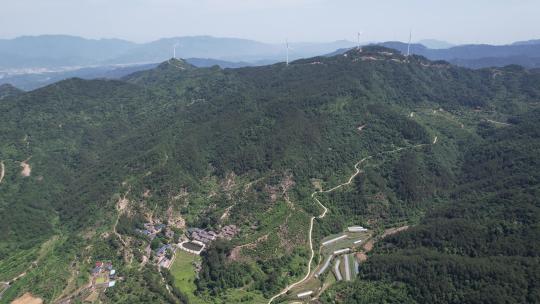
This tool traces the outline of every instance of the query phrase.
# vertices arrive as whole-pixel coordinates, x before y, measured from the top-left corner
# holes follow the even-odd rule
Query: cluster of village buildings
[[[164,229],[165,229],[165,236],[171,238],[174,234],[172,230],[168,228],[165,224],[160,223],[156,224],[152,223],[145,223],[144,226],[145,229],[137,229],[136,231],[147,236],[152,240],[159,233]]]
[[[159,233],[163,232],[166,238],[173,241],[174,233],[168,226],[162,223],[144,223],[144,229],[136,229],[136,233],[137,232],[146,236],[152,241]],[[161,267],[168,268],[172,262],[166,252],[171,251],[173,254],[176,249],[176,247],[170,244],[165,244],[158,248],[154,252],[154,262]],[[148,245],[147,250],[147,254],[150,255],[150,245]]]
[[[167,225],[160,223],[144,223],[144,229],[136,229],[137,232],[146,236],[152,241],[160,233],[164,233],[168,243],[162,245],[153,252],[153,262],[162,267],[169,268],[172,262],[171,258],[171,254],[167,254],[168,252],[173,253],[178,248],[197,254],[201,253],[209,243],[219,238],[230,240],[240,232],[239,228],[234,225],[227,225],[216,231],[197,228],[188,228],[186,235],[182,237],[183,241],[178,244],[174,244],[179,240],[174,240],[174,233]],[[91,271],[92,286],[91,287],[92,296],[97,295],[99,291],[105,288],[114,287],[117,281],[117,274],[113,266],[112,262],[97,261]],[[147,247],[147,256],[151,256],[150,244]],[[196,245],[200,246],[198,250],[193,249]]]
[[[94,268],[91,270],[92,276],[92,285],[94,288],[99,287],[114,287],[116,283],[116,271],[113,267],[112,262],[107,262],[97,261]]]
[[[167,255],[167,250],[171,250],[173,254],[176,249],[176,247],[175,247],[170,244],[166,244],[157,249],[155,253],[155,258],[156,262],[160,267],[169,268],[169,267],[172,262],[172,261]]]
[[[214,240],[218,238],[222,238],[230,240],[239,232],[239,228],[235,225],[228,225],[221,228],[220,232],[216,232],[211,230],[205,230],[198,228],[189,228],[187,231],[189,238],[194,241],[198,241],[207,244]]]
[[[183,240],[177,246],[173,244],[178,240],[172,240],[174,236],[174,232],[166,225],[162,223],[144,223],[144,229],[137,229],[136,231],[146,236],[151,240],[152,240],[160,233],[164,232],[166,238],[173,241],[171,243],[165,244],[158,248],[154,251],[154,262],[161,267],[169,267],[172,261],[167,253],[169,251],[173,253],[177,248],[177,247],[194,254],[200,254],[206,247],[209,243],[219,238],[227,239],[230,240],[239,233],[239,228],[235,225],[227,225],[216,231],[206,229],[194,228],[188,228],[186,235]],[[150,250],[148,246],[147,251],[150,255]]]
[[[238,234],[240,230],[237,226],[233,225],[227,225],[222,228],[217,232],[210,230],[206,230],[198,228],[188,228],[187,233],[188,239],[181,242],[178,246],[181,249],[190,253],[199,255],[206,247],[209,243],[219,238],[227,239],[229,240]]]

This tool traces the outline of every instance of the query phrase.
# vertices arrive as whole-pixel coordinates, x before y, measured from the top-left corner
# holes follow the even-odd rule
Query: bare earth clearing
[[[32,158],[30,157],[24,161],[21,162],[20,165],[22,168],[21,175],[24,177],[29,177],[31,173],[31,167],[27,162]]]
[[[43,300],[41,298],[35,297],[31,294],[27,292],[25,294],[11,302],[11,304],[42,304],[43,302]]]
[[[490,119],[486,119],[486,121],[487,121],[494,124],[504,126],[511,126],[511,124],[503,122],[495,121]]]
[[[386,237],[397,233],[409,229],[409,226],[401,226],[403,227],[392,228],[385,230],[385,231],[381,237],[381,238],[385,238]]]

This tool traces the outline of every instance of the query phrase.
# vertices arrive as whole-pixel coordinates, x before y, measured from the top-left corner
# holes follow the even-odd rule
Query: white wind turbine
[[[361,39],[361,34],[362,36],[363,32],[358,32],[357,35],[357,40],[358,44],[357,47],[360,52],[362,51],[360,39]]]
[[[176,48],[181,45],[180,44],[179,42],[176,42],[173,47],[173,59],[176,59]]]

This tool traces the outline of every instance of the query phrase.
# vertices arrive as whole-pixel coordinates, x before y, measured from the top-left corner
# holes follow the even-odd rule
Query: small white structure
[[[333,239],[326,241],[321,244],[324,246],[326,246],[337,241],[348,237],[347,236],[345,233],[344,235],[342,235]]]
[[[114,269],[110,270],[110,275],[115,275],[116,271],[117,270]]]
[[[358,240],[357,240],[352,243],[357,244],[358,244],[362,242],[362,240],[360,239]]]
[[[345,275],[345,280],[347,281],[351,281],[350,265],[349,262],[349,255],[347,254],[343,256],[344,261]]]
[[[350,250],[350,248],[343,248],[345,249],[341,249],[333,252],[333,255],[339,255],[344,253],[348,253]]]
[[[114,279],[113,281],[109,281],[108,286],[109,287],[114,287],[116,283],[116,282]]]
[[[333,255],[330,255],[326,260],[324,264],[321,268],[315,275],[315,277],[317,277],[324,273],[329,266],[333,258]]]
[[[305,291],[307,292],[303,292],[298,294],[297,295],[298,298],[302,298],[307,296],[311,296],[309,295],[313,294],[313,291]]]
[[[334,267],[334,271],[336,276],[336,279],[337,281],[341,281],[342,280],[342,276],[340,272],[339,265],[340,267],[341,260],[339,259],[338,258]]]
[[[348,231],[351,232],[364,232],[369,230],[361,226],[351,226],[353,227],[348,227]]]

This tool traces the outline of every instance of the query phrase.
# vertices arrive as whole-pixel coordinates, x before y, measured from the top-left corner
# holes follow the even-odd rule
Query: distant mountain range
[[[255,62],[263,60],[275,61],[284,59],[286,51],[284,44],[269,44],[246,39],[230,38],[221,38],[206,36],[201,36],[166,38],[147,43],[140,44],[117,39],[107,39],[95,40],[78,37],[57,35],[48,35],[44,36],[26,36],[13,39],[0,39],[0,70],[32,68],[59,68],[69,66],[105,65],[118,64],[135,64],[161,62],[173,56],[173,49],[176,44],[176,57],[187,58],[209,58],[232,62],[242,61]],[[352,47],[355,43],[342,40],[328,43],[291,43],[290,58],[295,59],[327,53],[340,48]]]
[[[527,68],[536,68],[540,67],[540,40],[531,40],[523,42],[517,42],[510,45],[464,45],[443,49],[431,49],[421,44],[412,44],[410,48],[411,53],[424,56],[429,59],[434,60],[444,60],[457,65],[473,68],[478,68],[494,66],[502,66],[514,64],[522,65]],[[380,45],[398,50],[406,54],[408,45],[401,42],[385,42]]]
[[[46,35],[44,36],[27,36],[11,39],[0,39],[0,83],[9,83],[26,90],[34,89],[66,78],[77,77],[89,79],[96,78],[119,78],[133,72],[155,67],[157,62],[162,62],[173,56],[173,48],[176,44],[176,57],[187,58],[188,62],[198,67],[206,67],[217,65],[223,68],[234,68],[269,64],[285,60],[287,50],[283,44],[271,44],[245,39],[204,36],[165,38],[147,43],[135,43],[118,39],[104,39],[96,40],[64,35]],[[448,42],[432,39],[427,39],[411,45],[411,52],[435,60],[444,60],[457,65],[472,68],[478,68],[516,64],[529,68],[540,68],[540,40],[519,41],[509,45],[465,45],[455,46]],[[357,44],[341,39],[340,41],[317,43],[291,43],[289,53],[291,60],[327,54],[333,55],[344,52]],[[408,44],[401,42],[384,42],[379,44],[406,53]]]
[[[540,44],[540,39],[535,39],[537,40],[533,40],[521,41],[515,42],[511,45],[533,45]]]
[[[138,64],[122,66],[116,65],[110,65],[87,67],[63,71],[55,71],[34,73],[0,74],[0,83],[8,83],[20,89],[29,91],[41,87],[69,78],[75,77],[85,79],[119,79],[135,72],[151,69],[156,67],[159,63],[148,63],[146,64]],[[213,59],[193,58],[189,58],[185,60],[196,67],[209,67],[217,65],[223,68],[236,68],[249,66],[262,65],[268,62],[249,63],[247,62],[231,62]]]
[[[94,40],[71,36],[55,35],[47,35],[45,36],[25,36],[12,39],[0,39],[0,69],[6,69],[10,68],[14,69],[29,68],[50,68],[70,66],[81,66],[101,63],[111,58],[117,57],[131,49],[137,46],[135,43],[117,39],[108,39]]]
[[[418,43],[423,45],[431,49],[444,49],[452,47],[456,45],[445,41],[434,39],[426,39],[418,41]]]

